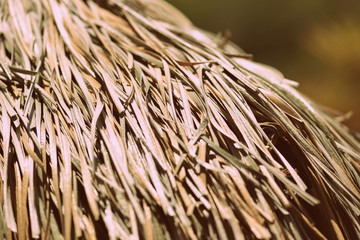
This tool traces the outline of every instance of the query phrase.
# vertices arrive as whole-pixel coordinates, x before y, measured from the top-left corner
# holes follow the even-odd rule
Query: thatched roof
[[[0,158],[1,189],[0,228],[1,238],[16,239],[34,238],[137,239],[306,239],[325,238],[360,239],[360,175],[360,144],[356,136],[326,114],[315,104],[295,90],[296,83],[286,79],[276,70],[248,60],[250,56],[224,38],[220,38],[196,28],[185,17],[161,0],[111,0],[107,1],[51,0],[9,0],[0,2]]]

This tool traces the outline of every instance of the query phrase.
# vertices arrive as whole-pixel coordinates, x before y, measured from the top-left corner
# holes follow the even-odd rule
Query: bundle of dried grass
[[[49,0],[0,0],[0,103],[1,107],[0,132],[1,195],[0,222],[1,238],[12,239],[38,238],[47,239],[75,238],[98,239],[304,239],[326,238],[353,239],[360,238],[360,154],[360,146],[357,137],[327,115],[316,105],[294,90],[295,83],[285,79],[278,71],[247,60],[248,55],[224,39],[217,38],[196,28],[185,17],[161,0],[112,0],[107,1]]]

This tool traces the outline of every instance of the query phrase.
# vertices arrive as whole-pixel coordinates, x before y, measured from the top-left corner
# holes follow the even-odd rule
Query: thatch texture
[[[16,239],[36,238],[67,239],[81,238],[92,239],[307,239],[325,238],[354,239],[360,238],[360,162],[358,137],[327,115],[317,106],[295,90],[296,83],[285,79],[277,70],[249,61],[249,56],[223,38],[214,36],[196,28],[182,15],[169,5],[159,0],[114,0],[110,1],[48,0],[0,0],[0,155],[1,193],[0,224],[1,238]]]

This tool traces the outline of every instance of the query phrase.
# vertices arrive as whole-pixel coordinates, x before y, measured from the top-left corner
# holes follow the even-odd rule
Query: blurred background
[[[173,5],[182,11],[197,26],[215,33],[223,33],[229,29],[232,35],[231,40],[247,52],[254,55],[254,60],[274,66],[284,73],[285,77],[300,82],[299,90],[318,103],[337,110],[342,114],[353,113],[344,123],[354,130],[360,131],[360,0],[295,0],[291,1],[285,0],[193,0],[167,0]]]

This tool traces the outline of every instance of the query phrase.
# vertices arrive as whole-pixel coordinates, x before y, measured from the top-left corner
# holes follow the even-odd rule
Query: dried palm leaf
[[[50,0],[0,0],[0,143],[1,185],[0,232],[2,238],[87,239],[306,239],[360,239],[360,145],[358,136],[324,113],[320,107],[295,90],[297,83],[286,79],[279,71],[249,60],[249,55],[225,39],[219,42],[215,36],[193,26],[189,20],[166,2],[159,0],[110,0],[106,1]]]

